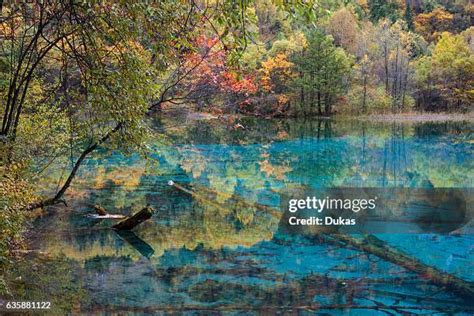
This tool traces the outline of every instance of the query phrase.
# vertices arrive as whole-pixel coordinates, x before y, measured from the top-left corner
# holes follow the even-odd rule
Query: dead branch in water
[[[114,229],[123,230],[130,230],[132,229],[141,223],[147,220],[153,216],[154,210],[151,206],[147,206],[141,210],[130,217],[127,218],[121,221],[113,226]]]
[[[456,293],[465,298],[472,299],[474,296],[474,283],[466,281],[448,273],[441,271],[434,267],[429,266],[410,256],[385,244],[383,241],[372,235],[368,238],[356,238],[343,234],[325,234],[330,238],[335,239],[344,244],[352,246],[357,249],[376,256],[384,260],[402,267],[419,275],[424,278],[428,279],[434,284],[442,286],[451,291]]]
[[[105,216],[108,215],[108,214],[105,208],[99,205],[93,205],[93,207],[97,214],[101,216]]]

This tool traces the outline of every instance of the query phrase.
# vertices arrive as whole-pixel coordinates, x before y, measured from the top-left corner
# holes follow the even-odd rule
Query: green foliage
[[[392,21],[396,21],[398,17],[398,5],[395,1],[391,0],[369,0],[368,2],[370,13],[370,17],[371,21],[376,22],[384,18],[388,18]]]
[[[407,1],[406,3],[405,10],[404,19],[406,23],[409,30],[413,30],[414,28],[413,19],[413,15],[411,6],[410,2]]]
[[[255,44],[250,44],[242,55],[240,62],[240,64],[245,73],[250,73],[256,71],[260,63],[266,55],[266,51],[261,43]]]
[[[347,95],[350,103],[340,110],[346,113],[371,114],[372,113],[390,113],[393,102],[391,96],[387,94],[383,86],[372,85],[368,85],[364,91],[364,86],[359,84],[353,84],[350,89]]]
[[[324,114],[329,115],[337,97],[343,92],[346,85],[344,80],[348,75],[352,62],[352,58],[347,55],[342,48],[339,48],[334,45],[332,37],[324,35],[321,31],[315,30],[308,34],[307,39],[307,47],[302,54],[295,54],[292,59],[295,65],[295,70],[299,75],[294,78],[294,86],[296,90],[303,90],[304,96],[310,106],[313,112],[316,107],[319,114]]]
[[[289,37],[274,41],[268,53],[269,56],[274,57],[279,54],[283,54],[287,56],[297,53],[302,51],[307,44],[305,35],[301,32],[296,32]]]
[[[6,166],[0,166],[0,272],[0,284],[2,279],[3,274],[8,268],[10,264],[11,250],[18,249],[22,247],[23,234],[25,229],[24,225],[26,218],[25,206],[33,200],[34,196],[32,188],[29,182],[25,179],[26,167],[24,163],[13,162]],[[0,293],[6,291],[7,287],[0,285]],[[6,150],[1,150],[1,154],[7,152]],[[6,147],[0,147],[2,149]]]
[[[421,106],[426,109],[449,110],[455,109],[460,110],[464,109],[474,102],[474,57],[463,35],[455,35],[445,32],[441,36],[438,42],[432,50],[432,55],[419,58],[416,63],[416,81],[422,97]]]

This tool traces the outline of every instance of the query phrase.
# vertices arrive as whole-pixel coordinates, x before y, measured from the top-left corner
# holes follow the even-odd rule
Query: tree
[[[306,42],[306,38],[303,32],[298,31],[293,34],[287,37],[280,39],[274,41],[270,49],[267,54],[271,57],[275,57],[279,54],[283,54],[289,56],[295,53],[301,52],[305,48],[307,44]]]
[[[379,48],[380,59],[381,78],[384,84],[386,94],[391,96],[392,100],[392,110],[402,109],[406,106],[407,93],[409,88],[410,70],[410,59],[415,53],[417,45],[417,38],[413,33],[405,31],[405,25],[403,21],[398,21],[392,25],[386,20],[379,24],[377,40]]]
[[[295,70],[302,75],[294,79],[294,85],[297,89],[304,87],[306,101],[310,106],[312,113],[314,108],[317,108],[318,114],[330,115],[332,111],[332,107],[343,90],[345,86],[345,80],[350,70],[352,60],[344,51],[342,48],[335,47],[332,37],[324,35],[321,31],[315,30],[307,35],[308,46],[303,54],[296,54],[292,59],[295,65]]]
[[[330,18],[328,24],[326,28],[327,33],[333,36],[335,45],[339,46],[343,48],[349,53],[355,55],[357,48],[357,38],[359,35],[359,27],[356,18],[354,14],[350,9],[346,7],[342,7],[333,14]]]
[[[72,150],[77,158],[67,179],[52,198],[31,205],[31,208],[57,203],[71,183],[81,164],[89,154],[101,146],[129,151],[139,149],[146,134],[146,114],[154,104],[153,100],[160,99],[160,84],[155,80],[161,76],[165,76],[169,63],[175,63],[189,40],[187,36],[192,36],[192,28],[202,16],[193,4],[180,4],[173,1],[163,2],[158,5],[138,4],[134,5],[105,3],[47,2],[38,1],[31,4],[13,3],[4,8],[1,29],[5,40],[1,41],[1,48],[7,57],[3,59],[7,66],[9,82],[2,106],[2,148],[9,152],[2,162],[7,163],[24,157],[16,157],[24,148],[17,140],[17,130],[28,131],[20,123],[20,119],[30,122],[41,118],[43,104],[54,110],[49,113],[56,115],[51,120],[67,117],[70,124],[64,129],[50,130],[58,147],[65,147],[60,142],[65,131],[70,135]],[[26,102],[33,91],[31,86],[40,78],[49,95],[40,104]],[[188,30],[186,36],[180,36],[184,29]],[[153,16],[161,16],[156,21]],[[22,135],[22,139],[30,138]]]
[[[2,163],[11,164],[17,159],[28,159],[20,140],[32,139],[31,135],[18,135],[18,131],[34,132],[28,124],[45,119],[44,114],[48,113],[55,129],[49,129],[51,141],[57,145],[54,155],[67,149],[75,159],[69,174],[53,197],[30,205],[30,209],[57,203],[70,185],[83,161],[98,148],[119,149],[125,152],[142,151],[147,133],[147,117],[153,109],[158,108],[165,102],[173,100],[175,89],[190,72],[182,71],[183,59],[194,49],[193,39],[204,30],[215,35],[228,53],[228,59],[234,62],[241,57],[250,37],[249,27],[252,23],[252,16],[247,9],[254,3],[249,1],[236,2],[227,0],[207,3],[191,1],[178,1],[165,0],[158,3],[132,3],[108,1],[98,2],[52,2],[36,1],[25,3],[10,2],[3,5],[0,20],[1,70],[2,90],[0,95],[3,99],[0,108],[2,112],[1,146],[2,158]],[[275,2],[277,9],[284,11],[295,10],[304,17],[312,17],[310,13],[319,6],[314,0],[295,5]],[[248,80],[241,82],[236,74],[230,74],[224,78],[234,92],[251,86]],[[41,83],[41,102],[31,102],[35,86]],[[26,148],[34,153],[37,148]],[[64,137],[68,139],[67,143],[62,142]]]
[[[440,8],[438,8],[428,13],[422,13],[416,16],[414,20],[414,26],[416,31],[423,36],[426,40],[430,42],[435,40],[439,35],[441,33],[445,31],[452,31],[454,15]]]
[[[420,91],[418,99],[420,107],[430,110],[458,110],[467,109],[472,106],[474,99],[474,56],[463,36],[446,32],[442,33],[438,42],[433,49],[431,57],[423,57],[418,60],[416,64],[416,76]]]
[[[368,91],[370,84],[371,78],[371,63],[367,54],[365,54],[356,64],[354,67],[355,74],[355,78],[358,83],[362,88],[362,93],[360,104],[361,102],[361,108],[364,113],[367,111],[368,95]]]
[[[76,32],[80,26],[77,22],[80,18],[76,15],[72,16],[71,9],[72,5],[58,3],[45,6],[41,1],[36,3],[12,5],[5,9],[5,18],[1,19],[2,29],[2,47],[5,56],[10,56],[4,60],[10,72],[8,89],[3,110],[2,121],[0,136],[15,138],[21,114],[29,87],[33,79],[34,73],[48,53],[62,40]],[[91,16],[82,16],[81,19],[87,23]],[[64,24],[65,18],[77,23]]]
[[[70,136],[71,145],[77,153],[78,157],[64,183],[52,198],[30,206],[45,206],[57,202],[70,185],[79,167],[86,157],[100,146],[106,145],[110,148],[116,148],[120,145],[124,151],[137,149],[145,136],[146,126],[143,122],[151,101],[158,94],[158,86],[151,81],[162,69],[163,65],[153,63],[152,49],[156,43],[144,21],[151,22],[146,16],[159,10],[163,16],[171,19],[179,17],[177,8],[172,2],[158,7],[144,5],[130,6],[112,5],[108,3],[92,4],[35,2],[30,6],[12,4],[8,9],[9,14],[3,23],[11,25],[11,36],[1,45],[9,54],[10,82],[3,111],[2,130],[4,145],[10,153],[8,159],[12,160],[19,145],[17,141],[17,131],[24,128],[19,126],[20,118],[27,120],[41,119],[41,104],[26,103],[35,79],[40,76],[51,95],[41,101],[57,113],[68,117],[70,123],[66,129]],[[163,41],[170,40],[179,29],[169,31],[165,30],[161,33]],[[159,52],[166,58],[170,58],[174,47],[170,49]],[[58,141],[64,130],[50,130],[59,137],[52,141]],[[186,10],[183,6],[179,14],[185,16]],[[44,75],[51,72],[51,78]],[[59,148],[65,144],[57,144]]]
[[[377,22],[383,18],[387,18],[391,20],[391,21],[395,21],[398,17],[398,13],[397,11],[399,7],[397,2],[393,0],[369,0],[368,3],[369,11],[369,15],[372,22]]]
[[[182,78],[172,91],[174,96],[172,100],[166,101],[175,104],[183,104],[188,103],[197,105],[198,110],[202,110],[204,106],[208,106],[212,105],[212,110],[238,110],[238,106],[248,102],[248,98],[252,95],[256,93],[257,89],[252,75],[246,74],[242,75],[241,71],[229,63],[229,59],[228,52],[225,50],[217,37],[211,38],[204,35],[200,35],[195,40],[194,45],[200,49],[189,52],[183,59],[182,65],[178,77]]]
[[[357,39],[357,50],[355,54],[356,60],[353,70],[353,75],[349,94],[349,98],[354,105],[360,105],[361,113],[366,113],[375,108],[378,110],[385,110],[389,97],[385,92],[381,83],[383,83],[380,76],[381,52],[378,42],[378,29],[369,20],[366,23],[362,24]]]
[[[268,0],[254,1],[254,8],[258,21],[257,23],[259,32],[261,39],[265,42],[271,40],[279,33],[283,30],[288,30],[290,27],[286,18],[287,13],[280,11],[274,1]]]
[[[405,8],[404,19],[407,25],[408,30],[413,30],[414,28],[413,19],[413,15],[411,6],[410,1],[406,1]]]
[[[284,54],[278,54],[274,57],[271,57],[262,63],[262,66],[260,70],[260,79],[262,87],[266,92],[277,93],[283,93],[287,87],[290,81],[294,75],[292,69],[294,64],[288,60],[288,56]]]

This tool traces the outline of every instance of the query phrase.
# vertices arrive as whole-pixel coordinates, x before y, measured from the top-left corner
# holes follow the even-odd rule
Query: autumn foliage
[[[250,74],[245,75],[241,75],[236,68],[229,65],[227,53],[217,38],[211,38],[201,35],[196,39],[195,44],[196,48],[190,52],[185,56],[181,72],[187,75],[180,86],[182,90],[186,91],[186,99],[193,101],[201,106],[207,106],[224,101],[226,107],[238,107],[249,102],[249,97],[257,92],[257,88],[254,77]]]
[[[446,31],[450,31],[452,27],[454,15],[440,8],[428,13],[422,13],[415,17],[414,22],[415,30],[423,36],[426,40],[431,41],[439,37],[442,32]]]

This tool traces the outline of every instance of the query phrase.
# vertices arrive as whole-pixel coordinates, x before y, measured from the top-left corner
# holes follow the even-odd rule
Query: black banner
[[[473,194],[473,189],[453,188],[349,188],[313,189],[309,188],[300,188],[295,192],[288,192],[282,195],[281,206],[284,213],[280,222],[280,229],[290,233],[316,233],[320,232],[333,233],[434,233],[469,234],[473,232],[472,222],[474,210],[472,206]]]

